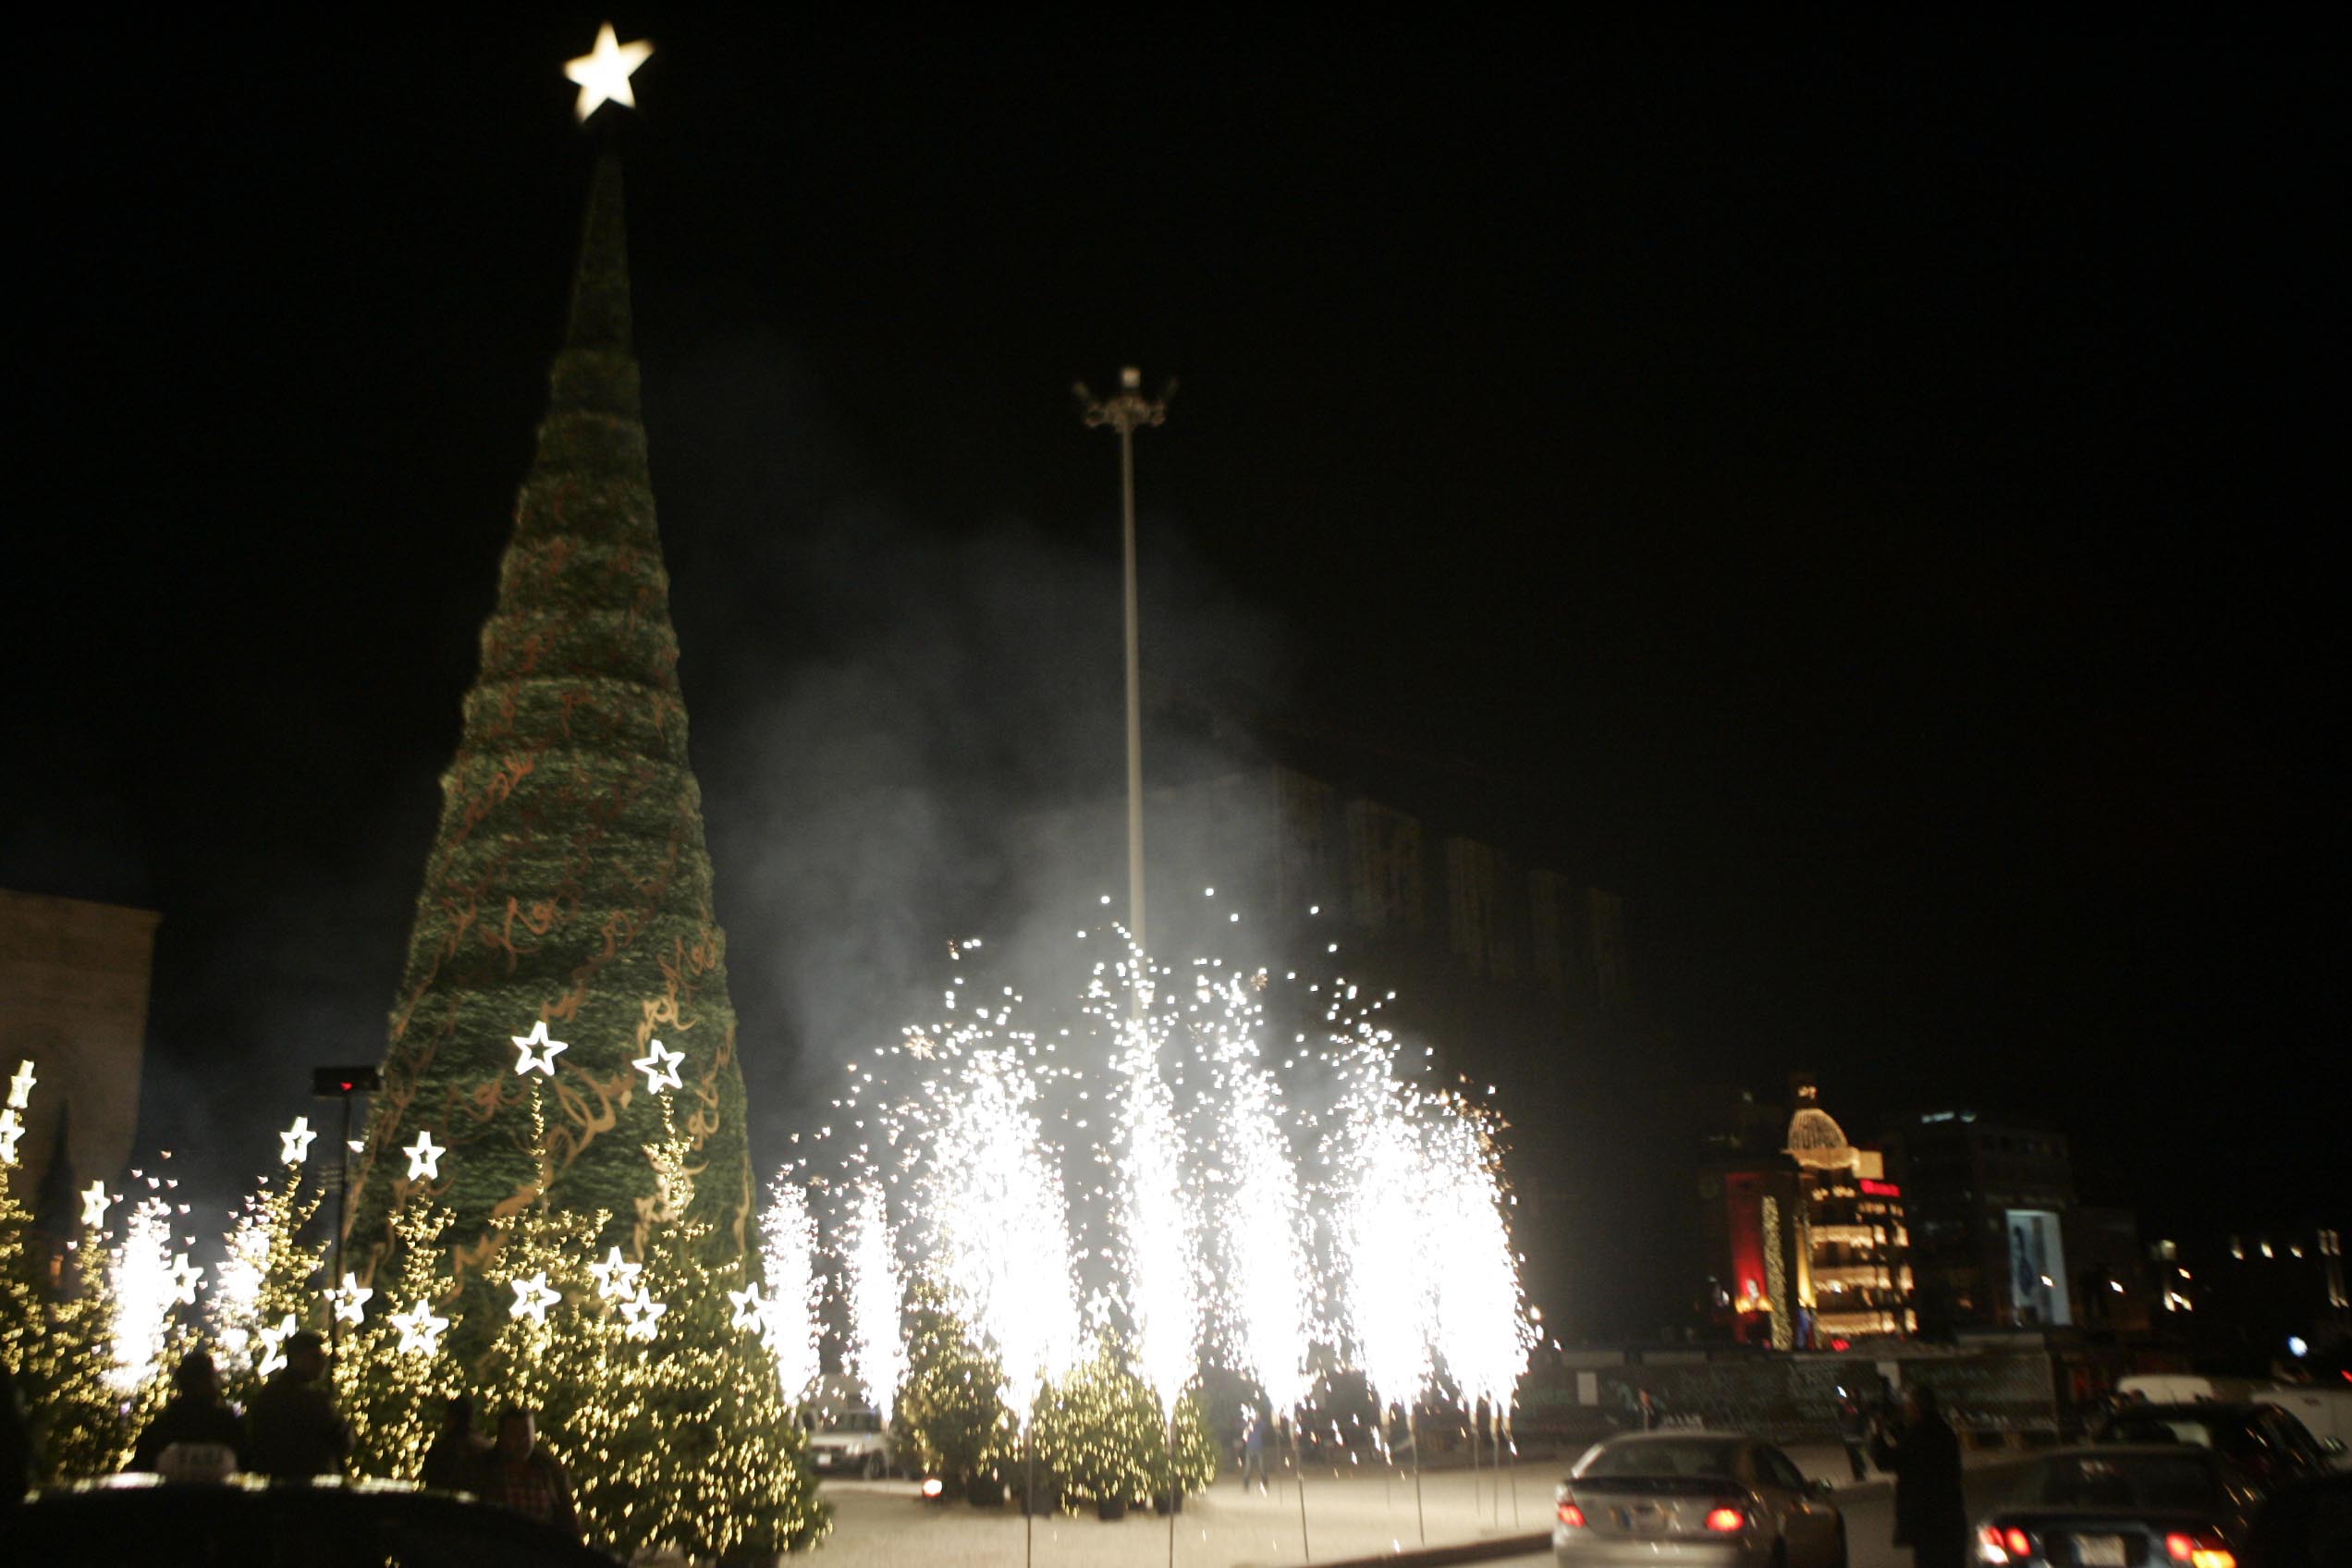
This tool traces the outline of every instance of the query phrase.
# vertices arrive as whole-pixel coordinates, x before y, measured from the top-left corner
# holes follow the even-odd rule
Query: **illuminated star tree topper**
[[[535,1021],[528,1035],[510,1037],[521,1054],[515,1070],[518,1075],[524,1075],[536,1069],[551,1079],[555,1074],[555,1056],[568,1048],[567,1043],[550,1039],[545,1020]]]
[[[393,1314],[389,1320],[399,1331],[399,1350],[402,1354],[430,1355],[435,1352],[439,1336],[448,1326],[448,1319],[435,1315],[428,1301],[421,1298],[408,1314]]]
[[[579,86],[575,108],[577,117],[583,125],[602,104],[609,101],[632,109],[635,105],[630,78],[653,53],[653,45],[643,40],[621,44],[611,23],[603,23],[591,53],[566,62],[565,77]]]
[[[289,1129],[281,1135],[281,1160],[288,1165],[299,1165],[306,1162],[311,1145],[318,1134],[309,1125],[307,1116],[298,1116]]]
[[[106,1193],[103,1181],[93,1181],[90,1187],[80,1193],[83,1224],[92,1230],[103,1228],[106,1222],[106,1212],[119,1198]]]
[[[18,1145],[26,1131],[18,1116],[17,1108],[13,1106],[0,1109],[0,1164],[13,1166],[18,1163]]]
[[[37,1083],[31,1060],[23,1060],[10,1081],[7,1108],[19,1110],[28,1109],[31,1092]]]
[[[375,1293],[372,1288],[359,1284],[351,1272],[345,1271],[340,1287],[331,1287],[322,1292],[338,1320],[355,1325],[363,1322],[365,1303]]]
[[[542,1269],[529,1277],[510,1281],[515,1298],[509,1308],[510,1318],[521,1319],[527,1317],[534,1323],[545,1323],[546,1310],[561,1302],[561,1294],[548,1284],[545,1270]]]
[[[683,1053],[668,1049],[659,1039],[652,1041],[648,1056],[632,1060],[632,1067],[646,1075],[649,1094],[682,1087],[682,1080],[677,1069],[683,1060]]]
[[[618,1245],[611,1248],[606,1259],[589,1266],[588,1273],[595,1280],[599,1297],[604,1299],[628,1298],[643,1269],[642,1264],[624,1260]]]
[[[437,1160],[448,1150],[435,1144],[429,1130],[421,1129],[417,1139],[402,1150],[409,1159],[408,1179],[411,1182],[438,1179]]]

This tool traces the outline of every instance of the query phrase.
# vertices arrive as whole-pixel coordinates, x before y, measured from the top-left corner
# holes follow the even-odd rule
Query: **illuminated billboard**
[[[2006,1223],[2012,1304],[2018,1325],[2070,1326],[2072,1314],[2058,1214],[2050,1210],[2007,1209]]]

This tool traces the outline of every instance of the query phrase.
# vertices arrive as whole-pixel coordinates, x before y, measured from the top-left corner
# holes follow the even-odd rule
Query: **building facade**
[[[1904,1338],[1917,1328],[1903,1189],[1888,1178],[1882,1152],[1855,1145],[1819,1101],[1817,1087],[1802,1075],[1794,1084],[1795,1103],[1773,1152],[1759,1151],[1755,1133],[1760,1118],[1772,1113],[1744,1094],[1727,1104],[1702,1165],[1700,1234],[1709,1259],[1704,1314],[1714,1329],[1745,1342],[1782,1351],[1847,1348],[1856,1341]]]
[[[11,1101],[0,1118],[13,1117],[14,1179],[18,1193],[42,1196],[94,1180],[115,1181],[129,1159],[138,1117],[154,933],[161,916],[152,911],[0,889],[0,1078],[9,1079]],[[69,1224],[73,1217],[43,1214],[44,1219]]]
[[[1942,1109],[1922,1114],[1902,1124],[1888,1140],[1909,1198],[1921,1320],[1937,1334],[1966,1328],[2045,1328],[2075,1326],[2080,1284],[2068,1256],[2068,1215],[2076,1206],[2068,1144],[2063,1135],[2045,1128],[1980,1116],[1971,1109]],[[2089,1239],[2079,1222],[2075,1234]]]

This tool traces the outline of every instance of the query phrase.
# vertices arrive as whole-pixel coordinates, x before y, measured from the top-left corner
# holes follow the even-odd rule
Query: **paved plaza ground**
[[[1174,1562],[1182,1568],[1267,1568],[1415,1552],[1425,1542],[1433,1547],[1524,1539],[1550,1528],[1553,1488],[1575,1454],[1525,1458],[1498,1477],[1491,1470],[1430,1469],[1422,1475],[1418,1514],[1412,1475],[1381,1467],[1342,1475],[1311,1468],[1306,1478],[1305,1542],[1301,1531],[1299,1489],[1294,1477],[1279,1474],[1267,1492],[1245,1488],[1228,1472],[1204,1495],[1190,1499],[1176,1523]],[[1145,1512],[1110,1524],[1092,1517],[1040,1516],[1024,1550],[1024,1519],[1015,1511],[924,1501],[912,1482],[827,1481],[822,1491],[835,1510],[835,1528],[812,1559],[813,1568],[900,1564],[967,1568],[1079,1568],[1079,1564],[1163,1568],[1170,1561],[1169,1520]],[[1790,1444],[1787,1452],[1807,1474],[1849,1488],[1852,1474],[1836,1444]],[[1883,1488],[1876,1482],[1857,1497]]]

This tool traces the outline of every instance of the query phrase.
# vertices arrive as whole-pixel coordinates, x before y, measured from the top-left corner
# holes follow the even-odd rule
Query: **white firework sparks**
[[[107,1272],[113,1299],[105,1381],[120,1394],[133,1393],[153,1376],[165,1350],[178,1291],[172,1269],[173,1254],[169,1223],[172,1206],[161,1197],[141,1198],[127,1219],[123,1238],[111,1251]]]
[[[1353,1363],[1365,1374],[1377,1403],[1412,1405],[1432,1375],[1429,1327],[1433,1294],[1424,1253],[1423,1160],[1408,1106],[1382,1061],[1359,1061],[1342,1104],[1343,1125],[1336,1140],[1339,1189],[1335,1225],[1340,1301],[1354,1350]]]
[[[1490,1133],[1468,1107],[1450,1100],[1439,1103],[1425,1127],[1427,1267],[1435,1280],[1432,1333],[1436,1348],[1468,1412],[1483,1398],[1499,1415],[1509,1408],[1534,1340],[1504,1215],[1504,1201]]]
[[[815,1265],[816,1236],[805,1190],[788,1175],[776,1181],[761,1220],[762,1259],[769,1292],[758,1305],[763,1336],[775,1359],[780,1390],[788,1402],[797,1402],[820,1372],[817,1316],[819,1283]]]
[[[889,1421],[897,1390],[906,1372],[907,1357],[901,1317],[903,1290],[883,1193],[870,1178],[857,1183],[839,1242],[850,1331],[844,1369],[863,1385],[886,1427]]]
[[[272,1254],[271,1221],[263,1194],[249,1194],[227,1240],[227,1256],[214,1269],[213,1289],[206,1304],[206,1317],[214,1341],[228,1364],[222,1370],[254,1370],[258,1361],[255,1333]]]
[[[1185,1151],[1177,1124],[1174,1095],[1161,1072],[1157,1021],[1147,1015],[1130,1017],[1120,1026],[1124,1042],[1116,1066],[1121,1082],[1119,1136],[1119,1205],[1134,1349],[1145,1379],[1159,1397],[1164,1421],[1194,1373],[1200,1315],[1196,1230],[1185,1177]]]
[[[1287,1415],[1305,1401],[1309,1389],[1305,1364],[1311,1341],[1312,1289],[1303,1238],[1299,1184],[1276,1081],[1260,1064],[1251,1028],[1256,1011],[1237,974],[1219,990],[1223,1013],[1211,1047],[1215,1096],[1213,1140],[1221,1176],[1208,1207],[1226,1292],[1228,1338],[1238,1363],[1263,1389],[1276,1415]]]
[[[961,1057],[950,1084],[939,1084],[924,1104],[927,1149],[921,1167],[919,1194],[933,1248],[928,1263],[957,1308],[993,1346],[1004,1367],[1004,1401],[1025,1424],[1038,1385],[1060,1376],[1074,1357],[1080,1336],[1066,1202],[1059,1170],[1033,1108],[1038,1094],[1034,1077],[1011,1049],[984,1048]]]

